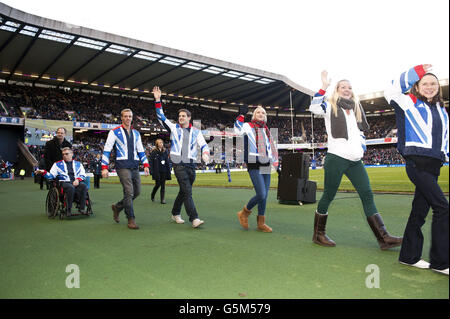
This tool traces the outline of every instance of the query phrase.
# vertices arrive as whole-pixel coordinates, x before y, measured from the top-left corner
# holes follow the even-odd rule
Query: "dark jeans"
[[[71,182],[63,182],[61,184],[65,194],[66,194],[67,206],[68,213],[69,212],[71,212],[73,201],[76,193],[76,195],[79,201],[79,208],[80,210],[84,210],[86,205],[86,195],[88,190],[86,184],[82,182],[80,182],[78,186],[75,187]]]
[[[357,161],[351,161],[330,153],[326,155],[324,166],[324,191],[321,198],[318,203],[317,212],[321,214],[327,214],[329,206],[335,197],[344,174],[346,175],[356,189],[361,200],[366,218],[378,213],[375,203],[372,190],[370,184],[369,178],[363,163],[361,160]]]
[[[156,193],[161,186],[160,196],[161,194],[161,200],[165,199],[164,198],[165,192],[166,172],[161,172],[159,176],[160,177],[155,180],[155,185],[152,191],[151,196],[152,200],[154,198]]]
[[[199,217],[192,197],[192,186],[195,180],[196,176],[195,168],[190,167],[182,165],[174,165],[174,172],[178,182],[180,189],[178,194],[175,200],[174,205],[172,211],[172,215],[180,215],[182,205],[184,204],[187,213],[189,217],[190,222]]]
[[[430,208],[432,209],[431,241],[430,256],[430,264],[431,268],[441,270],[449,267],[449,204],[437,182],[439,177],[425,171],[418,169],[412,161],[406,161],[406,171],[409,178],[416,187],[412,208],[404,234],[399,260],[412,265],[421,259],[424,239],[421,228],[424,224]]]
[[[47,191],[50,187],[50,186],[46,178],[42,175],[41,174],[39,178],[40,186],[41,191],[43,188],[44,182],[46,185],[46,187]]]
[[[101,174],[94,174],[94,188],[100,188],[100,182]]]
[[[258,205],[258,215],[265,215],[266,203],[268,194],[271,180],[271,174],[261,174],[260,169],[249,169],[248,172],[249,174],[256,192],[255,196],[251,198],[246,207],[250,211],[254,206]]]
[[[116,208],[120,211],[124,208],[127,218],[135,218],[133,206],[133,200],[138,197],[141,191],[141,182],[140,178],[139,169],[130,169],[124,168],[117,170],[117,174],[123,187],[123,194],[124,196],[122,200],[115,204]]]

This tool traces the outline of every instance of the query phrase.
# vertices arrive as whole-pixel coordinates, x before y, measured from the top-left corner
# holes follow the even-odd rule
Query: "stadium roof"
[[[0,78],[9,81],[23,81],[53,85],[60,87],[75,87],[106,92],[152,97],[151,90],[154,85],[159,85],[167,98],[180,99],[226,106],[241,105],[262,106],[285,111],[289,109],[292,94],[292,104],[295,109],[303,109],[308,106],[314,92],[295,83],[284,76],[191,53],[116,35],[69,24],[29,14],[0,3]]]

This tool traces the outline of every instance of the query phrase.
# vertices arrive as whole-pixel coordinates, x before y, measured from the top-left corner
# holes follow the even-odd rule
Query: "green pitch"
[[[0,199],[2,207],[0,214],[0,298],[116,298],[187,299],[191,298],[238,299],[279,298],[283,299],[312,298],[449,298],[449,277],[426,270],[421,270],[401,265],[397,261],[399,248],[381,252],[364,217],[360,201],[355,193],[339,193],[330,208],[327,229],[330,236],[338,245],[333,248],[320,247],[311,242],[315,204],[299,206],[278,204],[275,189],[270,192],[266,211],[267,223],[275,232],[268,234],[256,231],[256,208],[250,219],[250,231],[240,229],[236,214],[254,193],[252,189],[239,188],[194,187],[194,197],[200,217],[206,221],[200,229],[193,229],[188,222],[179,226],[170,220],[170,211],[178,191],[178,187],[167,187],[166,206],[150,200],[151,178],[145,179],[141,196],[135,200],[136,221],[142,229],[135,231],[127,229],[123,213],[120,225],[113,222],[110,204],[122,196],[122,188],[111,179],[109,184],[102,182],[101,189],[90,189],[95,216],[68,220],[48,219],[44,212],[45,191],[40,191],[39,186],[30,179],[0,182]],[[407,222],[413,195],[375,194],[375,200],[389,231],[395,235],[401,235]],[[380,189],[397,175],[377,168],[375,175],[369,170],[373,188]],[[70,273],[66,273],[66,267],[70,264],[78,265],[80,272],[80,288],[66,288],[66,280]],[[220,175],[199,173],[197,184],[213,185],[215,179],[217,183],[228,184],[225,172]],[[368,288],[365,283],[371,272],[365,271],[370,264],[379,268],[379,288]],[[423,258],[429,261],[431,211],[423,228],[425,239]],[[233,174],[233,184],[248,183],[245,173]],[[321,184],[320,175],[322,171],[311,171],[311,178]],[[441,185],[448,190],[448,172],[442,174]],[[403,191],[410,181],[404,179],[397,188]],[[187,221],[184,209],[181,216]]]
[[[409,180],[406,174],[404,167],[389,167],[387,168],[367,168],[371,183],[372,189],[376,192],[410,193],[414,193],[414,186]],[[227,187],[243,187],[252,188],[251,181],[247,172],[231,172],[232,183],[228,182],[226,170],[223,170],[221,174],[210,173],[204,174],[197,174],[195,185],[200,186]],[[444,166],[441,170],[441,174],[439,178],[439,183],[444,193],[449,193],[449,166]],[[323,190],[324,169],[318,169],[316,170],[310,170],[310,174],[309,179],[317,182],[317,186],[319,190]],[[340,191],[355,191],[350,181],[344,176],[340,186]],[[278,181],[277,173],[273,173],[271,180],[271,187],[276,189]],[[102,180],[103,183],[119,183],[117,176]],[[151,177],[142,177],[142,184],[155,184]],[[172,174],[172,180],[167,182],[168,185],[177,185],[176,178]]]

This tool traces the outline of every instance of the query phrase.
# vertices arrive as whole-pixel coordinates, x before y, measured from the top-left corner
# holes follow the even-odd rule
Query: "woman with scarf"
[[[325,100],[325,93],[330,84],[327,70],[321,73],[322,87],[315,95],[309,109],[314,114],[324,117],[328,140],[328,149],[324,165],[324,191],[315,213],[313,242],[322,246],[333,247],[337,244],[327,236],[325,228],[328,215],[328,209],[337,192],[343,176],[345,174],[357,191],[362,203],[367,220],[382,250],[400,246],[402,242],[402,238],[390,236],[375,205],[369,179],[362,160],[365,149],[365,138],[362,131],[369,129],[363,109],[353,92],[349,80],[342,80],[338,82],[329,100]]]
[[[149,159],[151,174],[154,181],[155,179],[155,185],[152,191],[151,196],[151,200],[154,201],[156,193],[161,186],[160,196],[161,204],[166,204],[165,199],[165,184],[166,180],[171,180],[171,168],[168,153],[164,147],[163,139],[157,139],[155,143],[155,147],[150,154],[150,161]]]
[[[404,238],[399,257],[399,262],[406,265],[425,269],[429,268],[442,274],[449,275],[449,203],[438,183],[441,167],[445,161],[448,161],[449,151],[449,118],[442,97],[439,81],[435,75],[429,72],[432,67],[429,63],[412,68],[390,82],[384,93],[386,99],[395,109],[398,132],[397,150],[406,160],[406,172],[410,180],[415,186],[415,192],[410,215],[404,233]],[[431,207],[432,211],[430,262],[421,259],[424,239],[421,229]]]
[[[244,137],[244,160],[247,165],[247,168],[256,193],[238,214],[239,221],[242,227],[247,230],[249,229],[248,218],[253,207],[258,206],[257,225],[257,230],[268,233],[272,232],[272,228],[265,224],[265,216],[266,202],[269,190],[271,178],[271,162],[276,169],[278,165],[278,154],[276,146],[267,125],[267,115],[265,109],[261,107],[258,107],[254,110],[251,122],[244,122],[244,116],[248,111],[241,111],[238,117],[235,122],[234,129],[235,133]]]

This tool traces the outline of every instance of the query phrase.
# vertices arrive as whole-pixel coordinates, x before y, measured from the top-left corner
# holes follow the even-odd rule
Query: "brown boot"
[[[119,221],[119,214],[120,212],[114,203],[113,205],[112,203],[111,207],[113,211],[113,220],[117,223],[119,223],[120,219]]]
[[[391,236],[387,231],[380,214],[378,213],[366,218],[378,242],[381,249],[386,250],[394,247],[401,246],[403,237],[399,237]]]
[[[247,230],[249,229],[248,220],[249,215],[252,213],[251,211],[246,208],[246,206],[244,206],[242,210],[237,213],[239,220],[240,223],[243,228]]]
[[[271,228],[265,224],[265,216],[263,215],[257,215],[257,230],[268,233],[272,232],[272,228]]]
[[[336,243],[326,235],[326,233],[325,228],[328,215],[329,214],[319,214],[317,211],[315,212],[314,227],[313,242],[322,246],[331,247],[337,246],[336,245]]]
[[[135,223],[134,218],[128,218],[128,228],[133,229],[139,229],[139,226]]]

